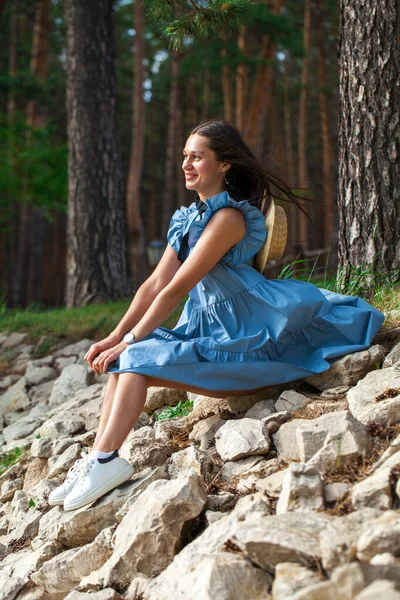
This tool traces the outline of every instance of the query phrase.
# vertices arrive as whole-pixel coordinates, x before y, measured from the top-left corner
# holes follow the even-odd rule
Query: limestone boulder
[[[275,407],[276,411],[284,411],[293,412],[307,405],[311,401],[308,397],[293,390],[286,390],[281,394],[276,403]]]
[[[42,364],[37,361],[30,361],[27,366],[25,377],[26,381],[29,386],[36,386],[54,379],[56,379],[57,375],[55,371],[51,366]]]
[[[9,443],[15,440],[26,439],[33,435],[34,432],[47,420],[47,416],[38,416],[34,417],[30,416],[26,416],[19,419],[10,425],[3,429],[2,433],[7,443]]]
[[[270,441],[265,424],[261,421],[256,420],[249,418],[244,418],[237,420],[229,420],[215,433],[215,447],[222,460],[227,461],[236,460],[253,454],[262,455],[268,453],[270,446]]]
[[[368,523],[364,528],[357,542],[357,556],[358,560],[366,562],[371,560],[374,556],[388,552],[397,557],[400,552],[400,515],[395,511],[389,510],[376,519]]]
[[[320,545],[322,564],[326,571],[331,572],[336,568],[355,560],[357,549],[357,542],[365,524],[381,515],[377,509],[365,508],[344,516],[332,518],[325,528],[320,531]]]
[[[392,349],[386,357],[382,366],[385,368],[391,367],[400,362],[400,342],[398,342]]]
[[[257,419],[261,419],[266,417],[275,412],[276,412],[274,400],[263,400],[253,405],[245,414],[245,417],[250,418]]]
[[[25,378],[21,377],[17,382],[7,389],[7,390],[4,394],[0,395],[0,416],[4,416],[8,413],[16,411],[22,411],[27,409],[31,406],[29,397],[27,391]]]
[[[77,364],[73,364],[64,368],[60,376],[55,380],[49,401],[50,406],[57,406],[62,404],[67,400],[71,399],[79,390],[88,386],[92,378],[85,366]]]
[[[375,421],[380,422],[385,424],[389,422],[393,424],[400,422],[400,379],[400,364],[397,362],[394,366],[370,372],[351,389],[347,394],[350,412],[356,419],[365,424]]]
[[[343,386],[353,386],[370,372],[380,367],[384,359],[384,347],[377,345],[366,350],[345,355],[334,361],[329,369],[322,373],[306,378],[306,381],[321,391],[331,388]]]
[[[157,409],[163,407],[164,405],[175,406],[181,401],[184,402],[187,398],[187,392],[170,388],[150,386],[148,389],[145,403],[143,409],[143,411],[149,414],[153,413]]]
[[[390,479],[392,468],[400,465],[400,451],[392,455],[375,470],[373,474],[357,483],[351,488],[351,499],[353,505],[357,510],[364,507],[376,508],[382,510],[386,510],[392,507],[393,501],[392,492],[392,488]]]
[[[325,506],[323,492],[323,484],[319,472],[313,467],[300,463],[292,463],[286,471],[276,509],[276,514],[283,514],[289,512],[298,512],[322,510]]]
[[[190,433],[188,439],[193,443],[198,443],[200,450],[206,451],[215,440],[215,434],[218,430],[227,420],[221,419],[218,415],[214,415],[207,418],[196,423]]]
[[[115,549],[112,555],[100,570],[98,577],[102,587],[112,587],[118,590],[122,590],[128,587],[134,572],[141,573],[151,577],[156,576],[168,566],[177,552],[181,549],[183,529],[185,524],[191,521],[200,514],[206,503],[206,495],[202,478],[196,475],[190,475],[185,478],[177,478],[169,481],[161,480],[152,482],[130,508],[116,529],[113,540]]]
[[[343,462],[351,459],[355,456],[367,453],[369,446],[369,438],[367,434],[367,429],[346,411],[323,414],[319,418],[310,420],[300,419],[295,419],[282,425],[273,437],[279,456],[304,462],[309,460],[324,446],[332,445],[341,456]]]
[[[181,574],[179,585],[179,598],[196,598],[196,600],[243,600],[243,598],[251,598],[251,600],[263,600],[267,598],[266,591],[271,588],[272,577],[261,569],[257,569],[240,555],[224,552],[221,552],[202,557],[192,570]],[[155,589],[151,589],[145,596],[149,600],[164,600],[165,596]],[[146,581],[144,587],[146,591]]]
[[[44,563],[40,569],[31,574],[30,578],[35,584],[46,592],[52,594],[57,594],[62,592],[65,594],[72,590],[81,580],[84,576],[88,575],[92,571],[100,568],[107,560],[111,556],[113,549],[112,542],[112,538],[115,528],[109,527],[101,531],[96,537],[93,542],[77,548],[73,548],[60,553]]]
[[[275,575],[272,587],[272,593],[274,600],[286,600],[303,588],[317,584],[324,580],[321,575],[303,565],[291,562],[285,562],[277,564],[275,570]]]
[[[172,454],[172,455],[167,461],[167,468],[168,474],[171,479],[178,477],[186,477],[191,474],[194,474],[204,476],[213,472],[215,464],[208,454],[191,445],[186,448]]]

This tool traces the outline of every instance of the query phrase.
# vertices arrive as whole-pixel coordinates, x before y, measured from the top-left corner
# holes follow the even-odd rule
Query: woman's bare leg
[[[140,415],[146,400],[147,390],[148,385],[146,376],[134,373],[119,373],[117,382],[111,403],[111,409],[109,413],[105,427],[100,436],[96,436],[96,440],[92,449],[110,452],[120,448]]]
[[[105,390],[102,403],[98,426],[95,439],[93,443],[93,448],[97,447],[96,445],[100,439],[103,433],[108,421],[112,406],[114,396],[118,381],[119,373],[110,373],[108,381]]]

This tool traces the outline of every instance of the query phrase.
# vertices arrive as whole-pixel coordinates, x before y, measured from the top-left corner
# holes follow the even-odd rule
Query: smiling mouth
[[[186,174],[185,177],[188,178],[192,178],[197,176],[193,174],[188,175],[190,174]]]

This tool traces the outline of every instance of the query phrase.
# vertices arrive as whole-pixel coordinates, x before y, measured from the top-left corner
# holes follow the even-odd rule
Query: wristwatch
[[[128,332],[123,336],[121,341],[122,341],[128,344],[129,345],[134,344],[136,341],[135,334],[132,332]]]

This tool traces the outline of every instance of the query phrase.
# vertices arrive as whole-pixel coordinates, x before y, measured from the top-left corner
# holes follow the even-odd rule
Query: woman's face
[[[211,197],[225,189],[225,176],[228,171],[230,165],[224,162],[218,161],[214,152],[208,146],[206,137],[199,134],[192,134],[187,140],[183,153],[183,161],[182,168],[184,171],[187,189],[197,191],[201,200]]]

